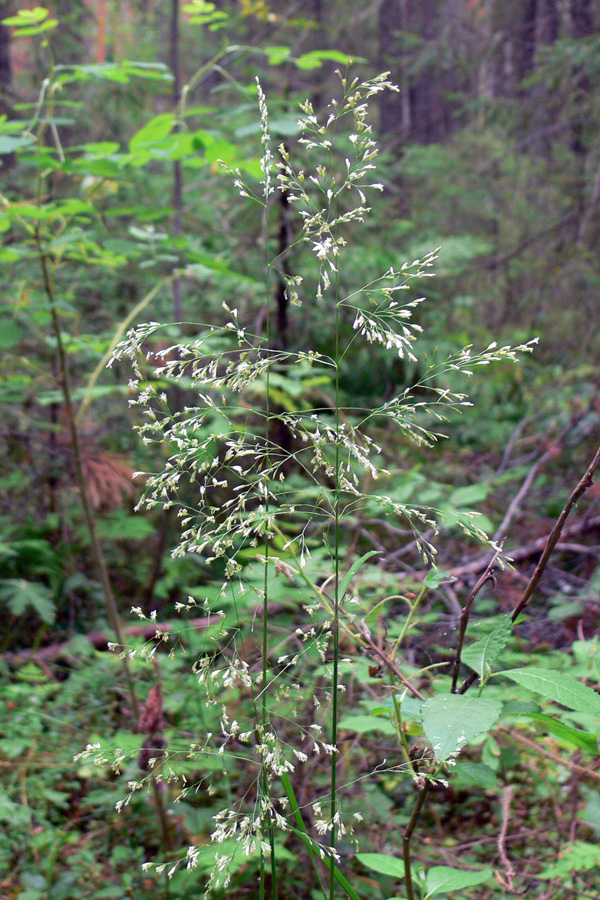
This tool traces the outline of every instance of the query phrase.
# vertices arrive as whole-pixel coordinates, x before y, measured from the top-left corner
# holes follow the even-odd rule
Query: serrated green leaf
[[[442,694],[430,698],[422,705],[422,719],[424,731],[433,748],[436,760],[442,762],[455,755],[472,740],[487,733],[500,716],[502,705],[498,700],[455,694]]]
[[[496,674],[501,674],[526,688],[547,698],[555,701],[570,709],[600,717],[600,696],[591,688],[569,675],[562,672],[531,666],[518,669],[510,669]]]
[[[462,661],[477,673],[481,681],[491,672],[491,668],[510,639],[512,624],[511,617],[507,615],[486,637],[463,649],[462,656]]]
[[[490,868],[473,872],[465,871],[445,866],[435,866],[428,870],[426,876],[427,898],[481,884],[493,877],[493,870]]]
[[[534,712],[521,714],[541,723],[542,723],[547,731],[564,741],[594,754],[598,753],[598,740],[596,735],[573,728],[567,725],[553,717],[542,713]]]
[[[32,661],[31,660],[17,670],[17,678],[30,684],[42,684],[48,682],[48,677],[37,664]]]
[[[539,873],[538,877],[546,879],[551,878],[562,878],[572,871],[585,871],[600,866],[600,847],[596,844],[585,843],[579,840],[568,845],[561,851],[559,860],[552,866]]]

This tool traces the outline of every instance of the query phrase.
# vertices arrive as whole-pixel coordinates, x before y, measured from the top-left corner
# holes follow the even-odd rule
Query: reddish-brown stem
[[[600,445],[585,473],[569,497],[550,534],[541,557],[521,598],[512,615],[513,623],[527,605],[539,583],[547,565],[552,552],[560,537],[567,518],[572,508],[593,483],[593,477],[600,463]]]

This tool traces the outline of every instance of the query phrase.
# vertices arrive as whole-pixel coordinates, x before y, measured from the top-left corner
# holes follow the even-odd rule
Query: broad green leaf
[[[496,674],[501,674],[530,690],[576,711],[600,717],[600,695],[591,688],[565,673],[548,669],[531,666],[518,669],[512,669]]]
[[[124,84],[129,82],[131,76],[164,81],[173,81],[173,76],[166,65],[161,63],[148,63],[125,60],[121,63],[80,64],[59,65],[56,67],[57,81],[64,83],[89,80],[93,78]]]
[[[174,77],[168,66],[164,63],[151,61],[144,61],[124,60],[121,65],[125,72],[136,77],[154,80],[169,81],[173,81]]]
[[[371,731],[380,731],[386,734],[396,734],[396,730],[391,721],[367,715],[352,715],[342,718],[338,724],[339,729],[354,731],[361,734]]]
[[[54,19],[48,19],[49,14],[47,9],[36,5],[33,9],[23,9],[18,11],[17,15],[8,17],[2,20],[2,24],[6,26],[15,28],[13,35],[14,37],[29,36],[44,32],[58,26],[58,21]]]
[[[217,10],[215,4],[204,0],[193,0],[182,7],[183,12],[190,16],[190,22],[194,24],[207,24],[211,26],[211,30],[221,26],[229,17],[228,13]]]
[[[491,668],[508,642],[511,634],[512,622],[511,618],[508,614],[488,635],[472,645],[465,647],[462,653],[462,660],[465,664],[478,673],[481,681],[491,672]]]
[[[102,158],[108,155],[112,155],[120,151],[120,144],[112,141],[101,141],[88,143],[81,146],[81,150],[97,158]]]
[[[15,616],[22,616],[28,608],[33,609],[45,623],[51,624],[55,617],[55,604],[51,599],[52,593],[45,585],[20,579],[6,579],[0,582],[0,600],[4,601]]]
[[[566,742],[595,754],[598,752],[598,740],[596,735],[568,726],[559,720],[543,713],[533,712],[521,714],[541,723],[547,731]]]
[[[493,877],[493,870],[489,868],[477,871],[465,871],[445,866],[435,866],[428,870],[426,876],[427,898],[443,894],[484,883]]]
[[[269,46],[264,48],[260,51],[267,54],[268,64],[273,66],[281,64],[290,58],[290,48],[287,46]]]
[[[14,320],[5,318],[0,318],[0,348],[7,348],[11,347],[15,344],[22,338],[24,333],[22,329]]]
[[[504,704],[501,715],[502,717],[509,716],[522,716],[534,713],[541,712],[541,708],[539,704],[532,700],[527,701],[511,700]]]
[[[269,125],[271,134],[277,136],[288,137],[295,136],[299,131],[297,119],[290,116],[282,116],[271,119]]]
[[[404,868],[404,861],[384,854],[376,853],[358,853],[355,858],[365,866],[381,874],[391,876],[397,878],[404,878],[405,869]]]
[[[0,137],[0,155],[10,154],[21,147],[34,143],[34,138],[30,135],[15,136],[7,134],[2,134]]]
[[[584,810],[579,812],[578,818],[594,827],[597,831],[600,830],[600,793],[590,788],[584,788],[583,791],[586,801],[587,801]]]
[[[10,249],[5,247],[0,250],[0,261],[7,262],[14,262],[22,258],[22,253],[17,250]]]
[[[447,574],[441,569],[434,568],[430,570],[426,577],[423,580],[423,584],[432,589],[437,588],[440,584],[452,581],[453,580],[453,576]]]
[[[164,113],[156,116],[144,125],[131,139],[129,143],[129,147],[130,151],[134,151],[140,147],[149,145],[166,137],[171,133],[174,122],[174,117],[172,113]]]
[[[491,489],[490,484],[476,483],[474,484],[456,488],[450,495],[447,501],[451,506],[458,507],[469,507],[480,503],[485,500]]]
[[[7,115],[0,115],[0,132],[4,133],[7,132],[17,132],[22,133],[24,124],[22,120],[8,120]]]
[[[58,20],[54,19],[49,19],[39,25],[16,28],[13,34],[14,38],[32,36],[43,33],[49,30],[56,28],[58,24]]]
[[[331,61],[339,63],[343,66],[348,66],[351,60],[349,56],[339,51],[317,50],[308,52],[293,60],[297,68],[304,70],[309,70],[321,67],[324,60]],[[358,61],[353,56],[352,61]]]
[[[11,27],[18,27],[24,25],[38,24],[45,20],[49,14],[47,9],[41,6],[37,6],[31,9],[22,9],[16,15],[2,19],[2,24]]]
[[[352,579],[356,573],[366,561],[374,556],[379,555],[379,551],[369,551],[354,562],[344,577],[339,587],[338,595],[340,603],[342,601]]]
[[[398,693],[396,698],[399,705],[402,719],[421,722],[423,701],[419,700],[407,693],[403,694]],[[370,710],[372,716],[380,716],[385,715],[390,716],[395,710],[394,700],[390,697],[383,700]]]
[[[488,732],[500,716],[502,705],[499,701],[466,695],[452,694],[443,694],[429,698],[422,706],[422,718],[424,731],[433,748],[437,761],[442,762],[457,754],[470,741]]]
[[[37,220],[44,220],[56,217],[57,213],[56,207],[51,206],[43,207],[39,207],[33,204],[27,203],[17,204],[8,207],[4,210],[5,214],[10,216],[15,219],[22,218]]]
[[[402,700],[402,694],[398,694],[397,698],[400,704],[401,713],[402,717],[413,721],[422,722],[423,706],[423,702],[417,698],[408,694],[406,694]]]
[[[254,278],[230,269],[227,263],[219,258],[194,253],[194,262],[187,266],[184,272],[185,276],[197,280],[204,280],[208,277],[213,274],[221,275],[237,279],[255,284]]]
[[[486,789],[493,789],[496,785],[497,780],[495,772],[487,764],[466,761],[464,762],[458,761],[452,770],[452,777],[457,779],[460,783],[466,786],[480,786]]]

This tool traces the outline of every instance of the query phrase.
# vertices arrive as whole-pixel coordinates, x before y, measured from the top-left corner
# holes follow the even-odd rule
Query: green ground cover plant
[[[524,627],[535,592],[570,511],[591,485],[599,454],[558,505],[558,519],[534,572],[502,608],[493,579],[508,570],[492,519],[470,511],[487,500],[498,482],[454,484],[427,468],[454,415],[471,410],[463,385],[498,367],[496,390],[533,341],[444,353],[421,336],[421,310],[435,265],[435,251],[358,282],[361,234],[379,191],[369,101],[392,86],[386,76],[362,79],[342,70],[340,95],[319,116],[306,100],[293,148],[272,139],[267,101],[259,80],[246,91],[258,102],[262,150],[259,161],[220,141],[241,216],[255,221],[252,259],[220,258],[188,243],[184,268],[165,231],[131,213],[125,239],[103,229],[109,181],[125,192],[132,170],[164,154],[206,151],[208,135],[179,133],[185,109],[158,115],[131,139],[127,154],[106,143],[64,148],[54,104],[59,91],[90,77],[162,78],[162,68],[123,66],[54,68],[27,125],[4,124],[38,179],[30,201],[3,196],[5,226],[20,235],[12,262],[19,271],[37,265],[20,290],[51,349],[42,361],[55,375],[49,403],[59,405],[68,439],[81,509],[52,508],[42,529],[25,539],[16,527],[2,546],[0,599],[33,649],[4,656],[0,816],[7,826],[0,845],[6,891],[22,900],[147,896],[425,898],[448,895],[498,899],[526,889],[538,897],[592,896],[598,858],[593,840],[600,823],[596,769],[599,703],[596,638],[576,640],[570,653],[546,646],[532,658]],[[145,486],[137,513],[97,511],[85,453],[85,415],[94,403],[122,401],[126,368],[133,365],[128,390],[141,444],[138,458]],[[73,281],[127,266],[132,242],[147,273],[143,297],[102,337],[67,328],[81,313]],[[204,324],[166,325],[169,309],[158,307],[161,321],[129,328],[176,278],[212,294]],[[37,650],[70,594],[104,608],[103,634]],[[151,553],[143,547],[164,527],[177,535],[170,562],[152,576],[153,595],[177,599],[164,623],[128,568],[132,554],[146,579]],[[370,365],[393,372],[396,361],[416,376],[390,389],[356,391],[356,373]],[[446,544],[477,546],[485,561],[469,584],[447,570]],[[69,550],[90,555],[94,570],[65,572],[65,559],[53,531],[55,521],[74,534]],[[132,608],[141,625],[127,628],[117,598],[138,584]],[[404,573],[381,564],[408,545],[414,562]],[[45,33],[53,22],[35,10],[16,27]],[[281,243],[281,198],[289,209],[292,236]],[[109,356],[117,376],[114,385],[102,380]],[[113,487],[120,494],[130,474],[119,468]],[[194,4],[213,23],[211,4]]]

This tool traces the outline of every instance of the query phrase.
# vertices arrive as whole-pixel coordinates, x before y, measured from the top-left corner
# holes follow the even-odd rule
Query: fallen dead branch
[[[585,518],[563,528],[561,538],[555,545],[555,549],[572,549],[569,545],[569,538],[577,537],[600,527],[600,515],[590,518]],[[506,550],[506,555],[514,562],[522,561],[543,550],[550,538],[551,533],[519,547]],[[485,569],[489,562],[490,556],[489,552],[475,558],[471,562],[452,568],[444,569],[445,573],[458,579],[477,574]]]
[[[170,622],[159,622],[140,625],[133,625],[123,628],[124,637],[135,638],[141,637],[149,641],[156,639],[157,635],[179,633],[193,629],[199,631],[205,630],[211,626],[223,622],[222,616],[212,615],[193,619]],[[60,659],[71,660],[76,657],[70,640],[34,650],[26,649],[18,651],[5,652],[1,658],[8,664],[12,666],[18,666],[30,661],[38,663],[54,662]],[[97,650],[105,651],[109,649],[109,643],[114,643],[114,639],[103,630],[97,630],[82,636]],[[283,603],[269,604],[268,613],[274,615],[286,608]],[[263,609],[262,605],[250,610],[253,616],[262,616]]]

